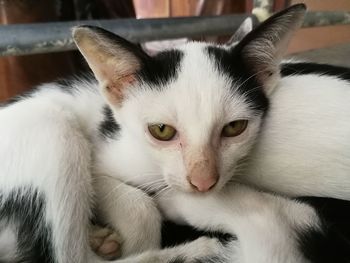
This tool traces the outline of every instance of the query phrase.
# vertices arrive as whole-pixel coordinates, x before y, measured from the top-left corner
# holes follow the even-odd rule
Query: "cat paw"
[[[121,253],[121,239],[117,233],[112,229],[108,227],[104,227],[93,225],[90,234],[89,239],[90,245],[92,249],[97,255],[106,260],[113,260],[119,257]]]

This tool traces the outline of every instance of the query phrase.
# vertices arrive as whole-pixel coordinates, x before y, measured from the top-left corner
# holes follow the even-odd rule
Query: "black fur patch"
[[[116,121],[111,110],[107,105],[103,108],[104,120],[100,123],[99,130],[102,136],[107,138],[111,138],[113,139],[120,129],[120,127]]]
[[[0,195],[0,221],[5,223],[14,224],[18,230],[18,242],[19,258],[18,262],[30,262],[53,263],[54,261],[53,256],[53,249],[51,241],[51,229],[49,225],[44,225],[42,218],[45,218],[45,199],[43,195],[36,191],[29,189],[21,189],[17,190],[13,190],[8,196]]]
[[[144,61],[144,65],[138,73],[139,77],[140,77],[141,81],[155,85],[163,85],[176,78],[177,74],[183,54],[180,50],[169,50],[168,51],[160,52],[155,56],[151,58]]]
[[[298,230],[298,240],[300,249],[306,258],[312,262],[323,263],[334,262],[341,263],[350,262],[350,202],[347,201],[329,198],[309,197],[304,197],[296,199],[310,205],[315,208],[322,221],[322,230],[311,227],[305,230]]]
[[[303,63],[286,63],[282,64],[281,69],[281,75],[284,76],[298,75],[315,74],[336,77],[343,80],[350,81],[350,69],[345,67],[336,66],[325,64],[310,63],[306,62],[301,62]]]
[[[191,226],[187,225],[179,225],[174,223],[170,221],[164,221],[162,228],[162,247],[170,247],[192,241],[200,237],[204,236],[217,238],[225,247],[229,243],[238,239],[234,236],[226,233],[216,232],[211,232],[203,231],[196,229]]]
[[[267,98],[264,93],[263,89],[261,88],[253,74],[245,66],[240,56],[239,52],[234,49],[232,50],[228,50],[212,46],[207,47],[207,51],[210,57],[214,59],[220,72],[227,74],[232,80],[235,85],[233,88],[236,92],[236,90],[246,98],[251,108],[258,111],[265,112],[268,108],[269,103]]]

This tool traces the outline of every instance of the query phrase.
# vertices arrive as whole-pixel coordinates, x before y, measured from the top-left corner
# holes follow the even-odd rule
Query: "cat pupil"
[[[165,127],[165,126],[166,125],[162,124],[157,125],[159,126],[159,129],[162,133],[164,131]]]

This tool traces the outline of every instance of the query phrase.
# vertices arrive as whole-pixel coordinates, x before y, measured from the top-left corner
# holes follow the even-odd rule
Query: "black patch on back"
[[[307,62],[304,62],[300,63],[285,63],[281,65],[281,76],[302,75],[313,74],[329,76],[336,77],[343,80],[350,81],[350,69],[345,67],[336,66],[325,64],[311,63]]]
[[[104,137],[113,139],[120,129],[120,127],[116,121],[113,115],[113,113],[109,106],[106,105],[103,109],[103,113],[104,117],[103,121],[100,123],[99,128],[100,134]]]
[[[330,198],[310,197],[303,197],[296,200],[306,203],[315,208],[322,222],[322,230],[311,227],[301,230],[297,230],[299,247],[306,258],[312,262],[323,263],[338,262],[336,263],[350,262],[350,202],[348,201]]]
[[[6,198],[2,195],[0,195],[0,221],[7,222],[16,226],[18,230],[18,242],[19,258],[18,262],[28,262],[53,263],[54,261],[53,248],[51,241],[51,228],[49,225],[45,225],[45,221],[41,220],[45,217],[45,197],[37,191],[35,191],[28,189],[20,189],[18,190],[13,190]]]
[[[143,67],[141,69],[138,73],[138,75],[141,81],[155,85],[162,85],[166,84],[177,77],[177,74],[183,54],[180,50],[169,50],[165,51],[159,53],[153,57],[148,59],[144,61]]]
[[[231,234],[219,232],[212,232],[204,231],[196,229],[191,226],[187,225],[180,225],[170,221],[164,221],[162,227],[162,247],[170,247],[188,242],[192,241],[200,237],[205,236],[213,238],[217,238],[224,246],[228,245],[228,244],[233,241],[238,239]]]
[[[218,68],[219,72],[222,72],[228,76],[232,79],[232,84],[236,84],[231,88],[238,92],[245,97],[251,108],[257,111],[265,112],[268,108],[269,102],[261,86],[257,81],[256,77],[245,66],[240,55],[239,51],[235,50],[228,50],[214,46],[210,46],[206,48],[209,55],[212,59],[214,59]]]

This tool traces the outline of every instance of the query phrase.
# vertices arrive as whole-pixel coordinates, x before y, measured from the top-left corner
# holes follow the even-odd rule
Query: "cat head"
[[[141,148],[134,151],[144,151],[159,168],[159,174],[170,187],[185,191],[204,192],[221,189],[234,175],[238,168],[240,162],[249,152],[259,131],[261,122],[268,107],[268,99],[279,78],[279,65],[293,32],[299,28],[305,12],[305,6],[301,4],[291,7],[273,16],[247,34],[250,28],[245,24],[228,45],[218,45],[195,42],[189,42],[174,49],[163,51],[152,57],[148,55],[138,47],[122,38],[102,29],[88,26],[80,26],[73,29],[73,37],[79,49],[87,61],[99,83],[101,91],[110,105],[123,133],[127,133],[132,140],[137,141]]]

